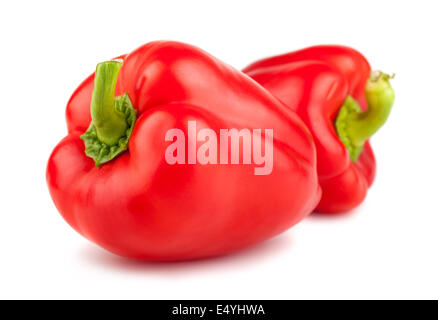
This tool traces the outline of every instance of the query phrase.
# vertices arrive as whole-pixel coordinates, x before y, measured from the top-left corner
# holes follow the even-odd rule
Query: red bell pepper
[[[318,172],[323,197],[315,210],[322,212],[333,213],[347,211],[359,205],[364,199],[375,177],[375,159],[368,140],[385,122],[390,112],[394,99],[394,92],[389,83],[389,76],[379,72],[372,73],[368,62],[358,51],[342,46],[315,46],[298,51],[264,59],[251,64],[243,70],[245,72],[299,115],[311,131],[316,143]]]
[[[98,65],[96,72],[81,84],[68,102],[66,114],[68,134],[56,147],[50,157],[47,168],[47,182],[55,205],[65,219],[76,231],[105,249],[122,256],[150,260],[182,260],[206,257],[232,252],[276,235],[294,225],[312,211],[320,197],[316,168],[316,150],[310,133],[301,120],[264,89],[242,73],[195,47],[180,43],[163,41],[146,44],[126,56],[120,56],[123,61],[109,61]],[[256,163],[220,165],[212,161],[206,164],[185,162],[194,147],[188,139],[181,162],[170,164],[166,159],[166,151],[171,143],[165,137],[169,130],[180,130],[186,138],[191,134],[190,121],[196,121],[198,135],[201,128],[210,128],[219,135],[222,128],[248,129],[254,139],[256,129],[273,129],[273,162],[271,174],[255,175]],[[266,143],[266,136],[262,135],[262,146]],[[237,140],[237,146],[242,146],[242,140]],[[238,161],[246,155],[239,154]]]

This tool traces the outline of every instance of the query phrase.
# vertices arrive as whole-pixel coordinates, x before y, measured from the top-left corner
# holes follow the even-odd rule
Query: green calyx
[[[128,143],[136,121],[136,109],[134,109],[127,93],[121,96],[114,97],[117,78],[122,65],[122,60],[116,60],[112,61],[108,61],[98,64],[95,73],[94,88],[90,105],[92,121],[88,129],[81,137],[85,144],[85,153],[95,161],[95,165],[98,166],[111,160],[128,149]]]
[[[336,130],[339,137],[349,152],[351,160],[354,162],[358,159],[366,141],[384,125],[390,113],[395,97],[394,91],[391,86],[389,80],[393,77],[378,71],[372,73],[365,87],[365,95],[368,105],[368,109],[363,112],[358,103],[350,96],[347,97],[343,105],[339,111],[335,123]]]

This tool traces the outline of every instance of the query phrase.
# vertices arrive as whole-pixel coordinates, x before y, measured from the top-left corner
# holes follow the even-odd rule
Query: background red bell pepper
[[[66,107],[68,134],[54,149],[47,166],[47,180],[51,195],[58,209],[68,223],[81,234],[106,249],[122,256],[151,260],[185,260],[222,254],[240,249],[273,236],[289,228],[311,212],[320,198],[316,169],[316,151],[312,137],[302,121],[266,91],[245,75],[195,47],[180,43],[163,41],[149,43],[126,55],[119,74],[120,62],[108,62],[98,66],[96,76],[92,75],[83,82],[74,93]],[[167,129],[179,128],[187,135],[188,120],[196,120],[199,127],[209,127],[217,132],[222,128],[274,128],[274,161],[272,174],[263,176],[254,176],[254,165],[170,165],[164,160],[166,147],[170,144],[164,140]],[[123,130],[129,130],[131,123],[121,125],[114,113],[114,94],[118,97],[115,103],[131,104],[134,109],[126,108],[128,115],[138,114],[128,145],[123,145]],[[111,160],[104,158],[113,152],[111,148],[102,153],[104,141],[116,141],[119,154]],[[81,136],[87,143],[87,153],[103,162],[97,168],[95,162],[84,153],[85,146]]]
[[[381,127],[388,117],[394,98],[394,93],[389,84],[389,76],[382,73],[371,74],[370,64],[357,50],[341,46],[317,46],[260,60],[242,70],[267,89],[301,117],[312,133],[317,147],[317,160],[319,180],[323,192],[321,200],[316,209],[321,212],[342,212],[352,209],[361,203],[374,180],[376,164],[373,152],[368,141],[369,137]]]

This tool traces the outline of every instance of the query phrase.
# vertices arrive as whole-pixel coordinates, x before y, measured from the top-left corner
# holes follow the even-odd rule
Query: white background
[[[142,298],[146,299],[237,298],[438,298],[438,240],[437,179],[438,83],[437,6],[434,1],[264,1],[137,1],[89,1],[56,1],[2,2],[0,24],[1,151],[0,162],[0,298]],[[142,44],[157,39],[177,40],[197,45],[239,69],[256,59],[316,44],[329,43],[349,45],[363,52],[374,68],[398,74],[392,84],[396,91],[396,101],[389,122],[372,140],[378,163],[377,178],[364,204],[349,214],[335,217],[312,216],[279,237],[234,255],[196,262],[165,264],[141,263],[123,259],[103,251],[74,232],[63,220],[52,203],[45,183],[45,165],[51,150],[66,133],[64,115],[65,105],[74,89],[94,69],[97,62],[131,51]]]

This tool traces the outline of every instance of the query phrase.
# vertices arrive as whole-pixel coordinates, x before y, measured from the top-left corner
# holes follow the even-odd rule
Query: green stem
[[[85,153],[94,160],[96,167],[111,160],[128,149],[129,140],[136,121],[136,109],[134,109],[127,93],[121,96],[115,97],[115,89],[119,72],[122,66],[122,60],[115,60],[101,63],[97,65],[95,76],[94,88],[90,105],[92,122],[86,132],[81,137],[85,145]]]
[[[348,96],[344,104],[339,111],[336,121],[336,129],[341,140],[349,151],[352,160],[356,161],[362,150],[364,143],[384,125],[390,113],[395,97],[394,91],[389,83],[390,76],[378,71],[372,73],[366,85],[365,94],[368,105],[368,109],[363,112],[356,101],[352,97]]]
[[[91,115],[94,126],[96,127],[97,135],[100,141],[110,146],[117,144],[120,138],[125,135],[128,126],[124,114],[117,112],[115,108],[115,101],[114,97],[117,79],[120,70],[122,66],[122,62],[118,61],[107,61],[97,65],[94,82],[94,88],[91,101]]]

